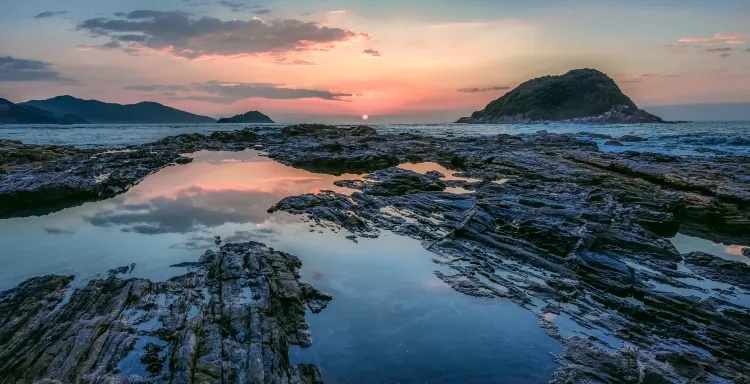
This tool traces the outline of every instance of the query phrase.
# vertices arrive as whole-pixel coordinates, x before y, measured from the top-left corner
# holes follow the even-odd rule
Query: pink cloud
[[[717,33],[710,37],[692,37],[682,38],[678,40],[679,42],[692,43],[703,43],[716,42],[730,44],[741,44],[745,41],[742,40],[748,35],[740,33]]]

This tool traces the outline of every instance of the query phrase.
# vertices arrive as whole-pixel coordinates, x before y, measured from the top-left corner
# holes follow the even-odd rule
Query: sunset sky
[[[581,0],[531,1],[477,0],[227,0],[108,0],[4,0],[0,6],[0,96],[15,102],[66,95],[126,104],[148,100],[216,118],[258,109],[280,122],[312,121],[338,123],[358,121],[367,114],[373,123],[451,121],[478,109],[529,78],[585,67],[597,68],[609,74],[634,101],[642,107],[670,105],[750,102],[750,1],[656,0],[607,1]]]

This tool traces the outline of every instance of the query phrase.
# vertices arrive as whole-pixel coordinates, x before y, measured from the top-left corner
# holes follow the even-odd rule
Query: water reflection
[[[677,250],[681,253],[686,253],[698,251],[707,253],[727,260],[743,262],[750,265],[750,258],[742,254],[742,249],[750,246],[736,245],[728,245],[717,243],[707,240],[678,233],[671,241]]]
[[[423,174],[432,171],[437,171],[445,175],[444,180],[456,180],[468,182],[478,182],[482,180],[478,179],[460,177],[455,175],[456,171],[450,170],[441,165],[437,163],[431,162],[423,162],[421,163],[404,163],[399,165],[398,167],[404,169]]]
[[[433,255],[416,240],[386,232],[378,239],[360,238],[358,245],[346,238],[349,232],[320,231],[296,216],[280,212],[269,214],[266,210],[285,196],[329,190],[345,193],[354,191],[332,185],[338,179],[361,179],[355,175],[329,176],[291,168],[249,151],[235,153],[198,152],[193,163],[166,168],[152,175],[126,193],[109,200],[85,204],[44,216],[0,220],[0,263],[0,290],[7,289],[30,277],[46,274],[75,274],[78,287],[111,268],[137,263],[131,276],[161,280],[185,271],[169,265],[194,260],[205,250],[215,248],[214,236],[221,236],[225,243],[253,240],[268,243],[276,249],[298,255],[303,261],[302,279],[335,296],[328,308],[319,314],[307,316],[313,336],[313,348],[293,351],[293,360],[318,364],[329,383],[435,382],[450,383],[492,382],[549,382],[556,367],[549,352],[559,352],[559,344],[539,329],[537,315],[508,301],[470,298],[453,290],[434,275]],[[432,165],[428,168],[450,174]]]

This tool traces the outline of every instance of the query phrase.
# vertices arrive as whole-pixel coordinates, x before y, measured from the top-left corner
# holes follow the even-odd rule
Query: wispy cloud
[[[261,54],[281,54],[319,49],[329,49],[339,43],[360,39],[369,39],[371,35],[346,29],[324,26],[314,22],[305,22],[297,20],[278,20],[267,23],[256,17],[251,20],[237,20],[225,21],[210,17],[197,18],[188,13],[180,11],[167,12],[150,10],[137,10],[129,13],[118,19],[97,18],[85,20],[77,26],[78,30],[85,31],[95,36],[107,36],[113,41],[119,41],[122,36],[144,36],[143,48],[165,51],[176,56],[193,59],[209,56],[234,57]]]
[[[478,93],[482,92],[501,91],[508,90],[511,88],[507,86],[492,86],[490,87],[484,87],[466,88],[462,88],[457,90],[458,92],[467,93]]]
[[[733,50],[733,48],[727,47],[720,47],[716,48],[706,48],[705,51],[708,52],[728,52]]]
[[[50,18],[67,14],[67,11],[45,11],[40,13],[33,17],[37,19]]]
[[[218,4],[228,8],[233,12],[246,12],[253,13],[258,15],[262,15],[269,14],[271,11],[267,9],[260,5],[252,5],[224,0],[220,0]]]
[[[23,59],[16,58],[9,56],[4,57],[0,57],[0,82],[24,82],[41,81],[64,82],[73,83],[71,79],[62,77],[56,70],[52,69],[51,64],[37,60]]]
[[[430,25],[429,28],[433,29],[456,28],[472,28],[485,27],[490,24],[486,22],[455,22],[453,23],[447,23]]]
[[[678,40],[679,42],[692,43],[710,43],[715,42],[729,44],[741,44],[745,41],[742,40],[748,35],[740,33],[717,33],[710,37],[692,37],[682,38]]]
[[[620,83],[640,83],[652,80],[658,80],[677,77],[680,75],[676,74],[647,74],[640,74],[627,76],[627,75],[622,74],[618,77],[617,82]]]
[[[382,56],[381,52],[377,50],[371,49],[367,49],[362,52],[362,56],[366,58],[381,58]]]
[[[329,91],[308,89],[284,88],[282,84],[260,83],[226,82],[216,80],[199,83],[194,83],[186,85],[137,85],[125,87],[122,89],[146,92],[161,92],[168,100],[183,100],[204,101],[217,104],[232,104],[241,100],[255,98],[276,99],[283,100],[315,98],[319,99],[340,101],[344,97],[353,96],[346,93],[334,93]]]
[[[664,47],[666,47],[673,52],[678,53],[684,53],[687,46],[686,44],[668,44]]]

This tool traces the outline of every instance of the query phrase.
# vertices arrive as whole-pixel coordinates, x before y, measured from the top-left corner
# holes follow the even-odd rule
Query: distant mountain
[[[616,83],[604,73],[594,69],[577,69],[558,76],[546,76],[526,81],[500,98],[489,103],[484,110],[475,112],[469,117],[460,118],[459,123],[524,123],[546,121],[563,121],[579,123],[636,123],[663,122],[662,119],[638,108],[630,98],[624,95]]]
[[[152,102],[145,102],[125,105],[113,103],[107,103],[95,100],[84,100],[69,96],[60,96],[45,100],[32,100],[18,105],[37,107],[61,115],[77,115],[92,123],[120,123],[124,124],[133,123],[214,123],[215,119],[208,117],[193,114]]]
[[[5,99],[0,98],[0,124],[86,124],[87,121],[77,116],[71,115],[66,115],[62,116],[33,106],[25,105],[15,104]]]
[[[258,111],[251,111],[244,114],[234,116],[230,118],[222,118],[218,120],[218,123],[273,123],[275,122],[266,115]]]

